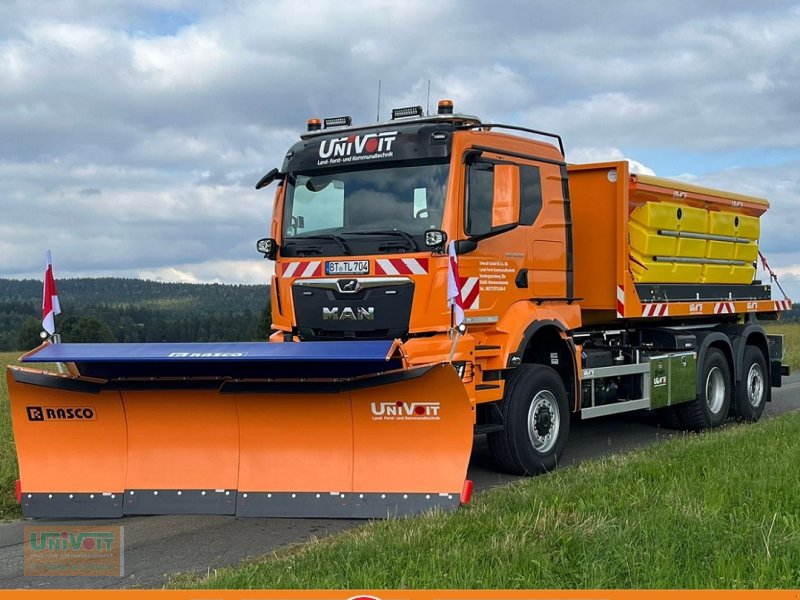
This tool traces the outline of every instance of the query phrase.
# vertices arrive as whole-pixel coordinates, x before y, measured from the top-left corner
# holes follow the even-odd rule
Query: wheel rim
[[[748,401],[752,407],[757,408],[762,402],[764,391],[764,374],[759,364],[755,363],[751,365],[748,373],[746,383],[747,387]]]
[[[536,394],[531,403],[528,414],[528,432],[530,441],[534,449],[540,453],[547,453],[553,448],[556,442],[560,428],[560,415],[556,398],[550,391],[542,390]]]
[[[724,403],[726,388],[724,376],[721,370],[717,367],[713,367],[708,374],[706,382],[706,401],[710,411],[714,414],[719,413]]]

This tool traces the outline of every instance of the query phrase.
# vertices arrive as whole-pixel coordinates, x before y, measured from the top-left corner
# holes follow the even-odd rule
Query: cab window
[[[524,225],[532,225],[540,213],[542,206],[542,191],[540,171],[538,167],[527,165],[520,165],[520,223]]]
[[[466,232],[469,235],[480,235],[488,233],[492,226],[492,218],[494,182],[493,164],[486,162],[477,162],[469,166],[468,174],[467,189]]]

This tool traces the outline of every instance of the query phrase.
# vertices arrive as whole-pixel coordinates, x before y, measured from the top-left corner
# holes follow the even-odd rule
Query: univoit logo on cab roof
[[[398,134],[397,130],[392,132],[371,133],[359,135],[354,134],[322,141],[320,145],[318,166],[330,165],[361,160],[370,160],[393,157],[392,145]]]

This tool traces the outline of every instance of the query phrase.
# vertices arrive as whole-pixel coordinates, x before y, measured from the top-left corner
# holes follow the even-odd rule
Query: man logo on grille
[[[355,293],[359,292],[362,288],[360,282],[356,279],[341,279],[336,282],[340,292],[345,293]]]

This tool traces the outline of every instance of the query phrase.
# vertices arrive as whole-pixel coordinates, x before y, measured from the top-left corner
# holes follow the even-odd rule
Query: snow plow
[[[464,388],[450,364],[405,368],[393,342],[373,341],[288,344],[47,344],[22,359],[26,362],[64,362],[71,366],[68,376],[12,367],[8,379],[19,459],[23,514],[30,517],[115,517],[138,514],[224,514],[249,516],[383,517],[408,514],[434,507],[451,508],[459,505],[472,441],[472,413]]]
[[[277,181],[270,236],[257,242],[258,251],[275,264],[271,287],[272,332],[268,342],[245,344],[46,344],[23,357],[23,363],[56,362],[69,366],[63,375],[12,366],[7,373],[20,470],[20,497],[26,517],[87,517],[166,513],[210,513],[256,516],[383,517],[456,507],[471,495],[467,472],[474,433],[486,435],[490,452],[499,470],[526,476],[549,471],[560,464],[572,421],[640,410],[655,410],[666,426],[700,431],[721,426],[726,420],[757,421],[784,373],[782,336],[767,335],[759,323],[792,308],[789,298],[773,299],[771,285],[756,279],[761,217],[769,207],[768,200],[630,172],[626,161],[567,165],[561,136],[524,127],[485,123],[473,116],[454,113],[452,102],[441,101],[436,115],[424,115],[420,106],[395,109],[389,122],[354,127],[350,116],[308,121],[308,131],[290,148],[280,169],[272,169],[256,185],[257,190]]]

